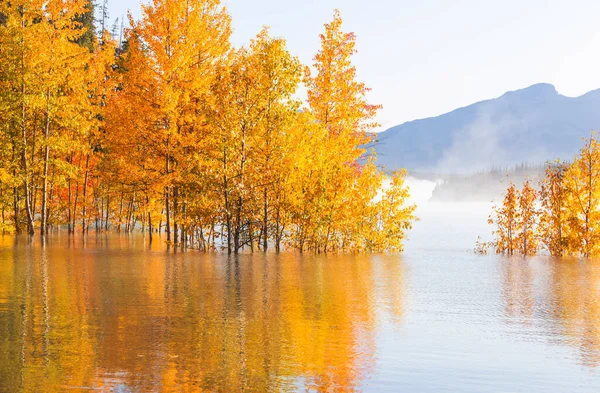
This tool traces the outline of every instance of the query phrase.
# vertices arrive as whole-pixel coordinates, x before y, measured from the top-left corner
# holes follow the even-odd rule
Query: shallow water
[[[166,253],[159,241],[149,246],[142,237],[53,238],[48,245],[17,243],[11,238],[0,238],[0,392],[113,391],[117,392],[268,391],[543,392],[600,392],[600,262],[594,261],[481,257],[468,252],[478,233],[485,233],[485,211],[467,207],[432,206],[419,212],[423,220],[415,225],[404,256],[319,256],[294,254],[242,255],[238,259],[197,253]]]

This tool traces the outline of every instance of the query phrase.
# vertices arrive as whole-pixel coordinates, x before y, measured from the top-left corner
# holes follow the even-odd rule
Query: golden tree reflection
[[[600,261],[594,260],[582,261],[575,259],[570,259],[563,262],[554,264],[551,276],[551,294],[553,315],[559,323],[560,333],[565,336],[570,344],[579,348],[582,363],[589,366],[600,366]]]
[[[402,264],[397,257],[347,256],[328,257],[291,254],[273,255],[241,255],[235,259],[217,255],[163,253],[157,246],[150,250],[141,242],[100,238],[86,244],[76,241],[40,246],[0,244],[0,384],[9,392],[52,392],[120,389],[144,392],[257,391],[356,391],[374,366],[379,299],[385,299],[384,310],[398,322],[403,312]]]
[[[589,259],[540,257],[532,260],[517,258],[507,258],[501,262],[503,273],[503,294],[505,315],[510,323],[516,323],[526,325],[540,325],[535,327],[544,330],[543,336],[551,338],[553,342],[563,342],[578,349],[581,363],[589,367],[600,367],[600,260]]]

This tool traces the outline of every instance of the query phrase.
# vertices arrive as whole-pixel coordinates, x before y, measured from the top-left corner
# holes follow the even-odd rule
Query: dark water
[[[357,391],[380,392],[600,392],[600,263],[596,261],[478,257],[465,251],[472,242],[470,217],[463,215],[461,223],[424,217],[413,233],[404,256],[320,256],[291,254],[243,255],[236,259],[221,255],[166,253],[158,241],[149,247],[141,236],[80,239],[55,238],[47,245],[16,243],[11,237],[0,240],[0,392],[112,391],[117,392]]]

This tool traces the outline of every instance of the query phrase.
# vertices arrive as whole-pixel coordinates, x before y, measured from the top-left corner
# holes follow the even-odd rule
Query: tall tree
[[[519,208],[519,219],[517,224],[518,232],[518,244],[519,254],[526,256],[531,256],[536,254],[538,249],[538,245],[537,228],[539,213],[536,206],[537,198],[537,192],[531,185],[530,181],[526,180],[523,184],[522,188],[519,194],[518,206]]]
[[[181,185],[186,181],[183,176],[190,164],[188,150],[198,148],[197,143],[202,143],[202,114],[199,110],[211,84],[215,64],[225,58],[229,50],[230,18],[218,0],[187,1],[167,0],[153,0],[151,4],[142,6],[143,15],[139,23],[130,18],[132,28],[128,37],[130,53],[126,64],[128,88],[122,91],[130,97],[137,96],[148,103],[148,122],[136,130],[157,142],[152,144],[159,150],[153,153],[163,164],[160,173],[164,187],[164,199],[167,239],[177,243],[182,204]]]
[[[539,229],[541,242],[551,255],[560,257],[568,254],[567,232],[567,220],[568,212],[566,211],[567,193],[564,182],[564,178],[568,165],[561,162],[547,163],[545,172],[545,176],[540,185],[540,195],[541,207],[540,224]]]
[[[493,245],[497,254],[504,254],[511,256],[518,252],[518,224],[520,220],[519,209],[519,193],[514,183],[510,182],[509,186],[504,196],[502,206],[493,206],[493,214],[489,217],[488,222],[497,227],[493,232],[496,239]]]
[[[284,40],[271,38],[265,28],[251,43],[248,48],[241,48],[236,52],[230,65],[224,68],[213,90],[214,101],[209,111],[209,119],[218,137],[217,143],[222,176],[218,182],[223,201],[224,221],[228,231],[228,250],[238,252],[245,242],[242,237],[252,243],[256,228],[260,226],[260,233],[257,237],[263,237],[262,247],[266,250],[268,245],[270,218],[270,201],[274,196],[274,182],[279,180],[278,173],[282,170],[281,161],[285,149],[294,149],[294,146],[285,145],[285,135],[289,130],[294,113],[298,106],[290,100],[299,83],[301,70],[299,61],[287,52]]]
[[[4,103],[11,126],[9,133],[15,136],[13,147],[21,162],[18,175],[22,180],[22,193],[28,233],[33,234],[39,205],[38,189],[41,188],[42,205],[41,212],[42,220],[46,219],[50,160],[53,147],[64,144],[59,135],[69,130],[83,129],[85,121],[73,122],[81,119],[79,115],[83,108],[75,104],[84,104],[86,95],[85,84],[81,82],[85,75],[89,52],[76,43],[87,30],[76,19],[86,11],[84,1],[28,1],[0,2],[1,12],[7,16],[7,26],[1,29],[2,41],[8,52],[3,59],[6,68],[13,71],[4,81],[13,95]],[[15,225],[19,222],[20,198],[16,192]],[[36,186],[41,178],[41,187]]]
[[[587,257],[600,255],[600,228],[598,224],[600,220],[600,147],[594,134],[590,139],[586,140],[580,152],[575,158],[574,162],[570,165],[564,176],[564,184],[568,191],[567,206],[569,213],[569,247],[578,251],[582,256]]]
[[[304,82],[307,88],[309,106],[315,118],[328,132],[327,138],[321,142],[326,147],[321,158],[325,164],[317,167],[324,171],[318,176],[323,182],[320,188],[321,195],[312,201],[317,204],[311,208],[319,218],[312,231],[313,242],[317,249],[326,252],[340,242],[341,224],[349,219],[348,212],[344,207],[350,199],[350,195],[361,175],[370,172],[361,170],[361,159],[366,151],[361,147],[371,139],[370,131],[376,126],[374,118],[380,106],[369,104],[366,96],[369,90],[363,83],[356,80],[356,67],[351,63],[355,50],[355,34],[343,32],[341,15],[336,9],[332,23],[325,24],[325,32],[320,35],[321,47],[314,60],[314,75],[310,69],[306,67]],[[368,186],[377,188],[376,183]]]

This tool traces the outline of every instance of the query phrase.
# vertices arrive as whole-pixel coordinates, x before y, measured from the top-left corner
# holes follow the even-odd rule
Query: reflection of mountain
[[[9,391],[58,392],[71,388],[126,391],[194,392],[203,390],[229,392],[246,391],[295,391],[304,387],[319,391],[352,391],[358,388],[373,364],[376,315],[375,307],[383,307],[395,320],[402,315],[401,265],[396,258],[376,257],[303,257],[295,254],[240,256],[238,262],[219,255],[173,254],[138,249],[131,243],[119,244],[115,238],[109,243],[86,249],[50,245],[47,249],[3,246],[0,239],[0,385]]]
[[[404,167],[412,171],[425,171],[447,173],[463,173],[489,169],[493,166],[502,167],[517,165],[524,162],[537,164],[556,159],[571,159],[581,146],[581,137],[588,137],[591,131],[600,129],[600,90],[595,90],[575,99],[561,95],[550,84],[537,84],[525,89],[509,92],[498,98],[473,104],[436,117],[408,122],[378,134],[378,141],[375,145],[378,163],[392,169]]]
[[[581,363],[589,367],[600,367],[600,260],[588,260],[584,263],[577,259],[552,259],[548,257],[529,260],[518,258],[507,258],[502,262],[504,311],[508,324],[526,325],[531,330],[539,329],[544,331],[543,337],[549,337],[553,343],[561,342],[578,348]]]

